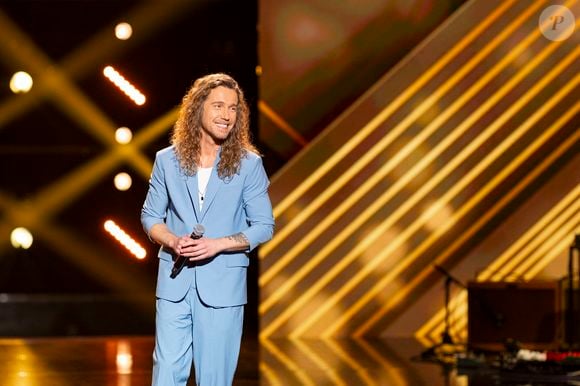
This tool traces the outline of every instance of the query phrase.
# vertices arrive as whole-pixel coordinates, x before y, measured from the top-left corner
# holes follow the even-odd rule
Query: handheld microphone
[[[178,255],[176,259],[173,266],[170,276],[171,278],[175,278],[181,271],[185,264],[188,258],[182,255]],[[199,239],[204,235],[205,229],[202,224],[196,224],[189,238],[195,239]]]

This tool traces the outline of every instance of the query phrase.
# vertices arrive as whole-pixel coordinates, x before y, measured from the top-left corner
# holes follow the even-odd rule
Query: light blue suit
[[[249,264],[248,252],[272,238],[274,223],[271,204],[268,195],[269,182],[260,157],[250,152],[242,159],[239,173],[230,178],[220,179],[217,173],[218,156],[208,183],[202,210],[199,205],[197,175],[187,176],[180,167],[172,146],[157,152],[147,195],[142,209],[141,220],[147,235],[154,224],[165,223],[176,236],[190,234],[196,224],[202,224],[205,229],[204,237],[217,238],[228,236],[241,232],[245,235],[250,245],[247,251],[223,253],[211,259],[183,269],[174,279],[169,277],[174,263],[171,251],[161,248],[158,255],[159,263],[156,294],[157,298],[156,345],[154,356],[154,385],[185,385],[191,364],[191,334],[193,334],[193,354],[196,364],[196,378],[206,378],[197,384],[219,385],[231,383],[237,362],[240,343],[234,344],[241,339],[241,324],[243,317],[243,306],[247,301],[247,268]],[[229,308],[238,309],[237,314],[220,329],[212,320],[208,330],[198,330],[199,326],[193,325],[186,320],[184,325],[175,326],[172,320],[168,320],[167,306],[184,303],[182,310],[191,308],[192,315],[196,312],[193,305],[188,303],[199,300],[203,308],[227,313]],[[234,343],[230,350],[235,353],[227,353],[231,374],[219,374],[225,371],[219,361],[202,358],[204,344],[215,347],[215,339]],[[197,338],[203,338],[204,342],[195,347]],[[186,312],[180,311],[182,320]],[[173,344],[181,347],[164,347]],[[159,298],[164,301],[161,309]],[[220,314],[211,318],[223,318]],[[227,336],[230,330],[233,336]]]

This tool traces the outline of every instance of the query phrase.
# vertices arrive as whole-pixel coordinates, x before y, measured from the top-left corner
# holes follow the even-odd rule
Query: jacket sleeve
[[[148,191],[141,212],[141,221],[143,228],[148,236],[153,225],[160,223],[164,223],[166,218],[168,203],[168,194],[165,183],[165,174],[161,164],[161,159],[158,152],[157,153],[149,183]]]
[[[262,159],[258,156],[254,156],[247,164],[249,168],[244,184],[243,193],[243,203],[249,227],[242,232],[247,238],[250,244],[249,251],[253,250],[259,245],[271,239],[274,231],[274,220],[272,208],[268,193],[269,181],[263,166]]]

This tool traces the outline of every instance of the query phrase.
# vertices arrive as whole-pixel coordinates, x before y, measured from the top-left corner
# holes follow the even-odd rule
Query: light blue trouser
[[[186,386],[191,369],[192,357],[195,366],[196,384],[200,386],[232,386],[240,349],[243,323],[244,306],[217,308],[209,307],[201,302],[196,289],[193,285],[181,301],[173,302],[158,298],[156,304],[156,332],[155,347],[153,355],[153,386]]]

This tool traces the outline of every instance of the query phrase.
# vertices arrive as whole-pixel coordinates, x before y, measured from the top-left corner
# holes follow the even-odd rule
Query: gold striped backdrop
[[[345,339],[319,339],[309,340],[295,339],[274,340],[264,339],[261,348],[267,353],[261,357],[260,370],[264,384],[273,386],[296,385],[304,385],[317,386],[321,384],[350,386],[354,384],[359,385],[382,385],[407,386],[409,380],[418,380],[414,384],[421,384],[425,382],[416,374],[416,370],[410,366],[407,358],[401,358],[398,353],[402,347],[390,345],[383,340]]]
[[[538,26],[540,12],[552,3],[545,1],[470,1],[348,109],[272,179],[271,192],[277,224],[275,238],[260,249],[260,314],[262,338],[295,337],[383,336],[400,315],[416,306],[417,300],[442,280],[433,265],[452,267],[543,186],[568,165],[578,163],[578,58],[580,51],[577,32],[565,41],[551,41],[543,36]],[[526,232],[511,235],[511,246],[495,255],[475,279],[501,281],[514,277],[530,280],[563,252],[580,225],[578,173],[573,173],[569,186],[549,209],[538,208]],[[417,312],[420,318],[416,336],[427,344],[438,340],[443,328],[443,309],[433,312]],[[466,293],[459,291],[451,302],[453,334],[466,338]],[[313,360],[324,361],[325,356],[314,347],[295,347]],[[283,356],[284,351],[271,344],[265,347],[270,357]],[[580,12],[577,1],[563,2],[577,16]],[[262,364],[262,373],[268,374],[267,361]]]

